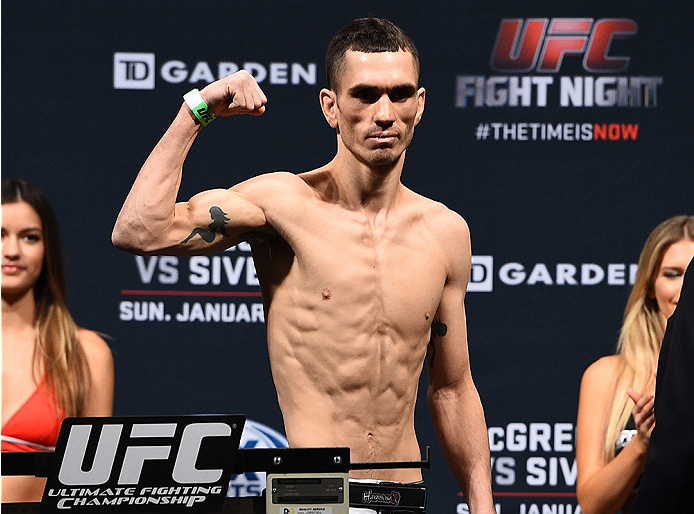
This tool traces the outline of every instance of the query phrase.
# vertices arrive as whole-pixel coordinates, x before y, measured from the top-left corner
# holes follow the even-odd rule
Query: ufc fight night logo
[[[637,33],[637,24],[631,19],[600,19],[595,21],[591,18],[532,18],[527,20],[517,19],[502,19],[490,63],[492,69],[499,72],[526,72],[534,69],[538,72],[554,73],[559,71],[563,58],[566,54],[583,55],[583,67],[586,71],[596,73],[624,72],[630,62],[628,57],[610,55],[610,49],[614,40],[630,37]]]

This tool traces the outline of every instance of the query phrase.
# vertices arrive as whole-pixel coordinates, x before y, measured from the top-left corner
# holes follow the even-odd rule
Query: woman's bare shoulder
[[[77,337],[87,358],[90,368],[106,366],[113,367],[113,359],[111,350],[104,338],[94,331],[82,328],[77,329]]]
[[[616,377],[619,369],[623,362],[623,358],[619,355],[609,355],[600,358],[587,367],[583,374],[582,382],[585,383],[589,382],[599,386],[612,383]]]

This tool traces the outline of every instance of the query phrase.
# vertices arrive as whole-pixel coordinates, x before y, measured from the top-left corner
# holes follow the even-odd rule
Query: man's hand
[[[267,98],[252,75],[247,70],[242,70],[223,78],[208,85],[201,90],[201,94],[208,106],[216,116],[228,116],[242,114],[260,115],[264,113]]]

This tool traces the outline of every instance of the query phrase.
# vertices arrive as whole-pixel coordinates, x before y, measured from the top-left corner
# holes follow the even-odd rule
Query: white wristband
[[[208,107],[197,88],[195,88],[184,95],[183,98],[186,104],[191,110],[203,127],[207,125],[214,120],[216,116],[212,112]]]

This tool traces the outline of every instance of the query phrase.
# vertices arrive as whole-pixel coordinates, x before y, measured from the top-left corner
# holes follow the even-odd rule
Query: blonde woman
[[[653,405],[657,362],[666,325],[677,304],[685,271],[694,254],[694,216],[676,216],[663,222],[655,228],[646,241],[639,260],[635,283],[628,299],[616,354],[601,358],[586,369],[581,382],[577,421],[576,457],[577,461],[577,497],[583,514],[629,513],[639,479],[645,465],[651,433],[655,424]]]
[[[2,267],[1,279],[2,313],[2,451],[46,451],[55,446],[62,421],[66,416],[108,416],[112,415],[114,375],[112,355],[105,341],[94,332],[77,327],[67,308],[60,242],[56,218],[48,200],[38,188],[20,179],[14,180],[2,179]],[[26,476],[2,476],[2,502],[23,502],[40,501],[46,479]]]

